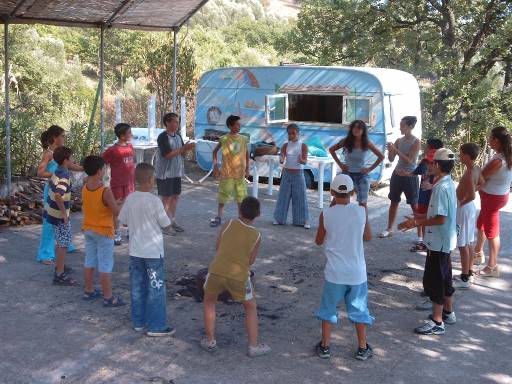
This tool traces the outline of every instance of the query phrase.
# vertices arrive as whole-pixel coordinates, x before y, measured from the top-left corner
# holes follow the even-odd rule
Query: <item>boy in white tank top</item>
[[[325,279],[320,308],[316,313],[317,318],[322,321],[322,339],[316,346],[317,355],[322,358],[330,358],[330,337],[332,325],[337,323],[337,304],[344,299],[349,320],[355,325],[359,347],[355,357],[359,360],[366,360],[372,357],[373,353],[371,348],[366,341],[366,327],[373,324],[374,318],[370,315],[367,304],[368,290],[366,268],[364,256],[363,240],[368,241],[372,238],[366,212],[364,207],[349,202],[354,190],[353,182],[349,175],[341,174],[336,176],[331,184],[331,193],[336,204],[323,210],[319,219],[319,225],[315,241],[317,245],[325,244],[325,253],[327,260],[325,270]]]

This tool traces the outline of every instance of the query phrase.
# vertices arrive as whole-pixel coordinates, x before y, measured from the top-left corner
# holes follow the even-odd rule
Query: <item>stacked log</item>
[[[43,203],[43,194],[45,179],[32,177],[32,178],[21,179],[16,182],[13,187],[13,192],[11,196],[4,198],[0,198],[0,226],[21,226],[42,223],[43,212],[44,208]],[[74,212],[81,211],[82,203],[79,190],[73,189],[70,209]]]

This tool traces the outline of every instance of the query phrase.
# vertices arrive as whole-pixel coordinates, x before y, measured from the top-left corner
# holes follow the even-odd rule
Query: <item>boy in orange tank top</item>
[[[103,296],[103,306],[108,307],[117,307],[125,304],[121,298],[113,296],[112,291],[111,275],[114,262],[114,237],[115,229],[114,222],[119,213],[119,209],[111,189],[102,185],[105,161],[99,156],[89,156],[84,159],[83,168],[88,177],[82,190],[83,210],[83,222],[82,229],[85,239],[85,250],[84,273],[85,286],[83,300],[89,301]],[[98,269],[103,293],[94,287],[94,269]]]

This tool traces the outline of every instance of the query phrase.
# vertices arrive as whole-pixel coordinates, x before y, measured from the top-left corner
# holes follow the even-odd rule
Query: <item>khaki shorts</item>
[[[244,198],[247,197],[247,188],[245,178],[237,179],[230,178],[226,179],[221,179],[219,184],[218,199],[218,203],[223,204],[230,202],[234,197],[237,203],[241,203]]]
[[[234,301],[238,301],[239,302],[252,300],[254,297],[253,287],[249,277],[246,283],[231,279],[221,276],[213,274],[208,274],[205,281],[204,288],[205,294],[214,294],[218,295],[226,291],[230,293]]]

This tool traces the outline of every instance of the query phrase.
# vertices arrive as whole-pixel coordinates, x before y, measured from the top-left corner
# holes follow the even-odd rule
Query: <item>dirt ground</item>
[[[374,239],[365,245],[370,293],[370,311],[377,321],[369,331],[369,341],[376,353],[372,361],[360,362],[353,358],[356,347],[355,333],[342,310],[342,321],[333,334],[332,358],[327,361],[317,358],[312,350],[320,335],[319,323],[313,315],[319,304],[323,279],[324,256],[322,250],[313,243],[319,210],[316,206],[316,191],[308,194],[313,227],[310,231],[299,227],[271,225],[278,186],[271,197],[264,194],[267,185],[259,185],[263,216],[255,223],[262,233],[262,246],[255,268],[261,339],[271,345],[274,351],[268,356],[251,359],[245,355],[247,343],[243,323],[243,310],[239,304],[218,306],[217,336],[219,350],[213,354],[202,351],[198,345],[202,334],[202,305],[186,295],[180,282],[207,266],[213,255],[217,230],[209,227],[208,220],[215,214],[216,184],[211,179],[202,184],[185,184],[178,211],[179,221],[185,229],[184,233],[166,239],[168,318],[177,330],[176,337],[150,339],[131,330],[129,306],[112,309],[103,308],[100,301],[84,302],[81,297],[83,287],[56,287],[51,284],[52,268],[35,262],[40,226],[0,230],[0,383],[187,383],[358,383],[431,383],[435,381],[469,383],[512,383],[512,296],[510,290],[512,275],[511,207],[501,215],[503,242],[500,263],[502,275],[501,279],[481,280],[469,291],[458,291],[455,296],[456,324],[448,327],[445,336],[416,336],[412,331],[429,313],[414,311],[414,305],[419,302],[424,255],[408,252],[415,237],[413,232],[396,234],[392,239]],[[127,243],[115,250],[114,291],[129,302]],[[77,278],[82,282],[83,238],[80,232],[81,215],[76,213],[73,217],[74,241],[79,251],[68,256],[67,263],[75,269]],[[373,196],[368,203],[374,235],[386,225],[388,201],[385,197]],[[454,268],[460,268],[458,253],[454,251]],[[235,210],[232,204],[227,210],[227,216],[235,216]],[[409,212],[404,204],[400,209],[400,217]]]

